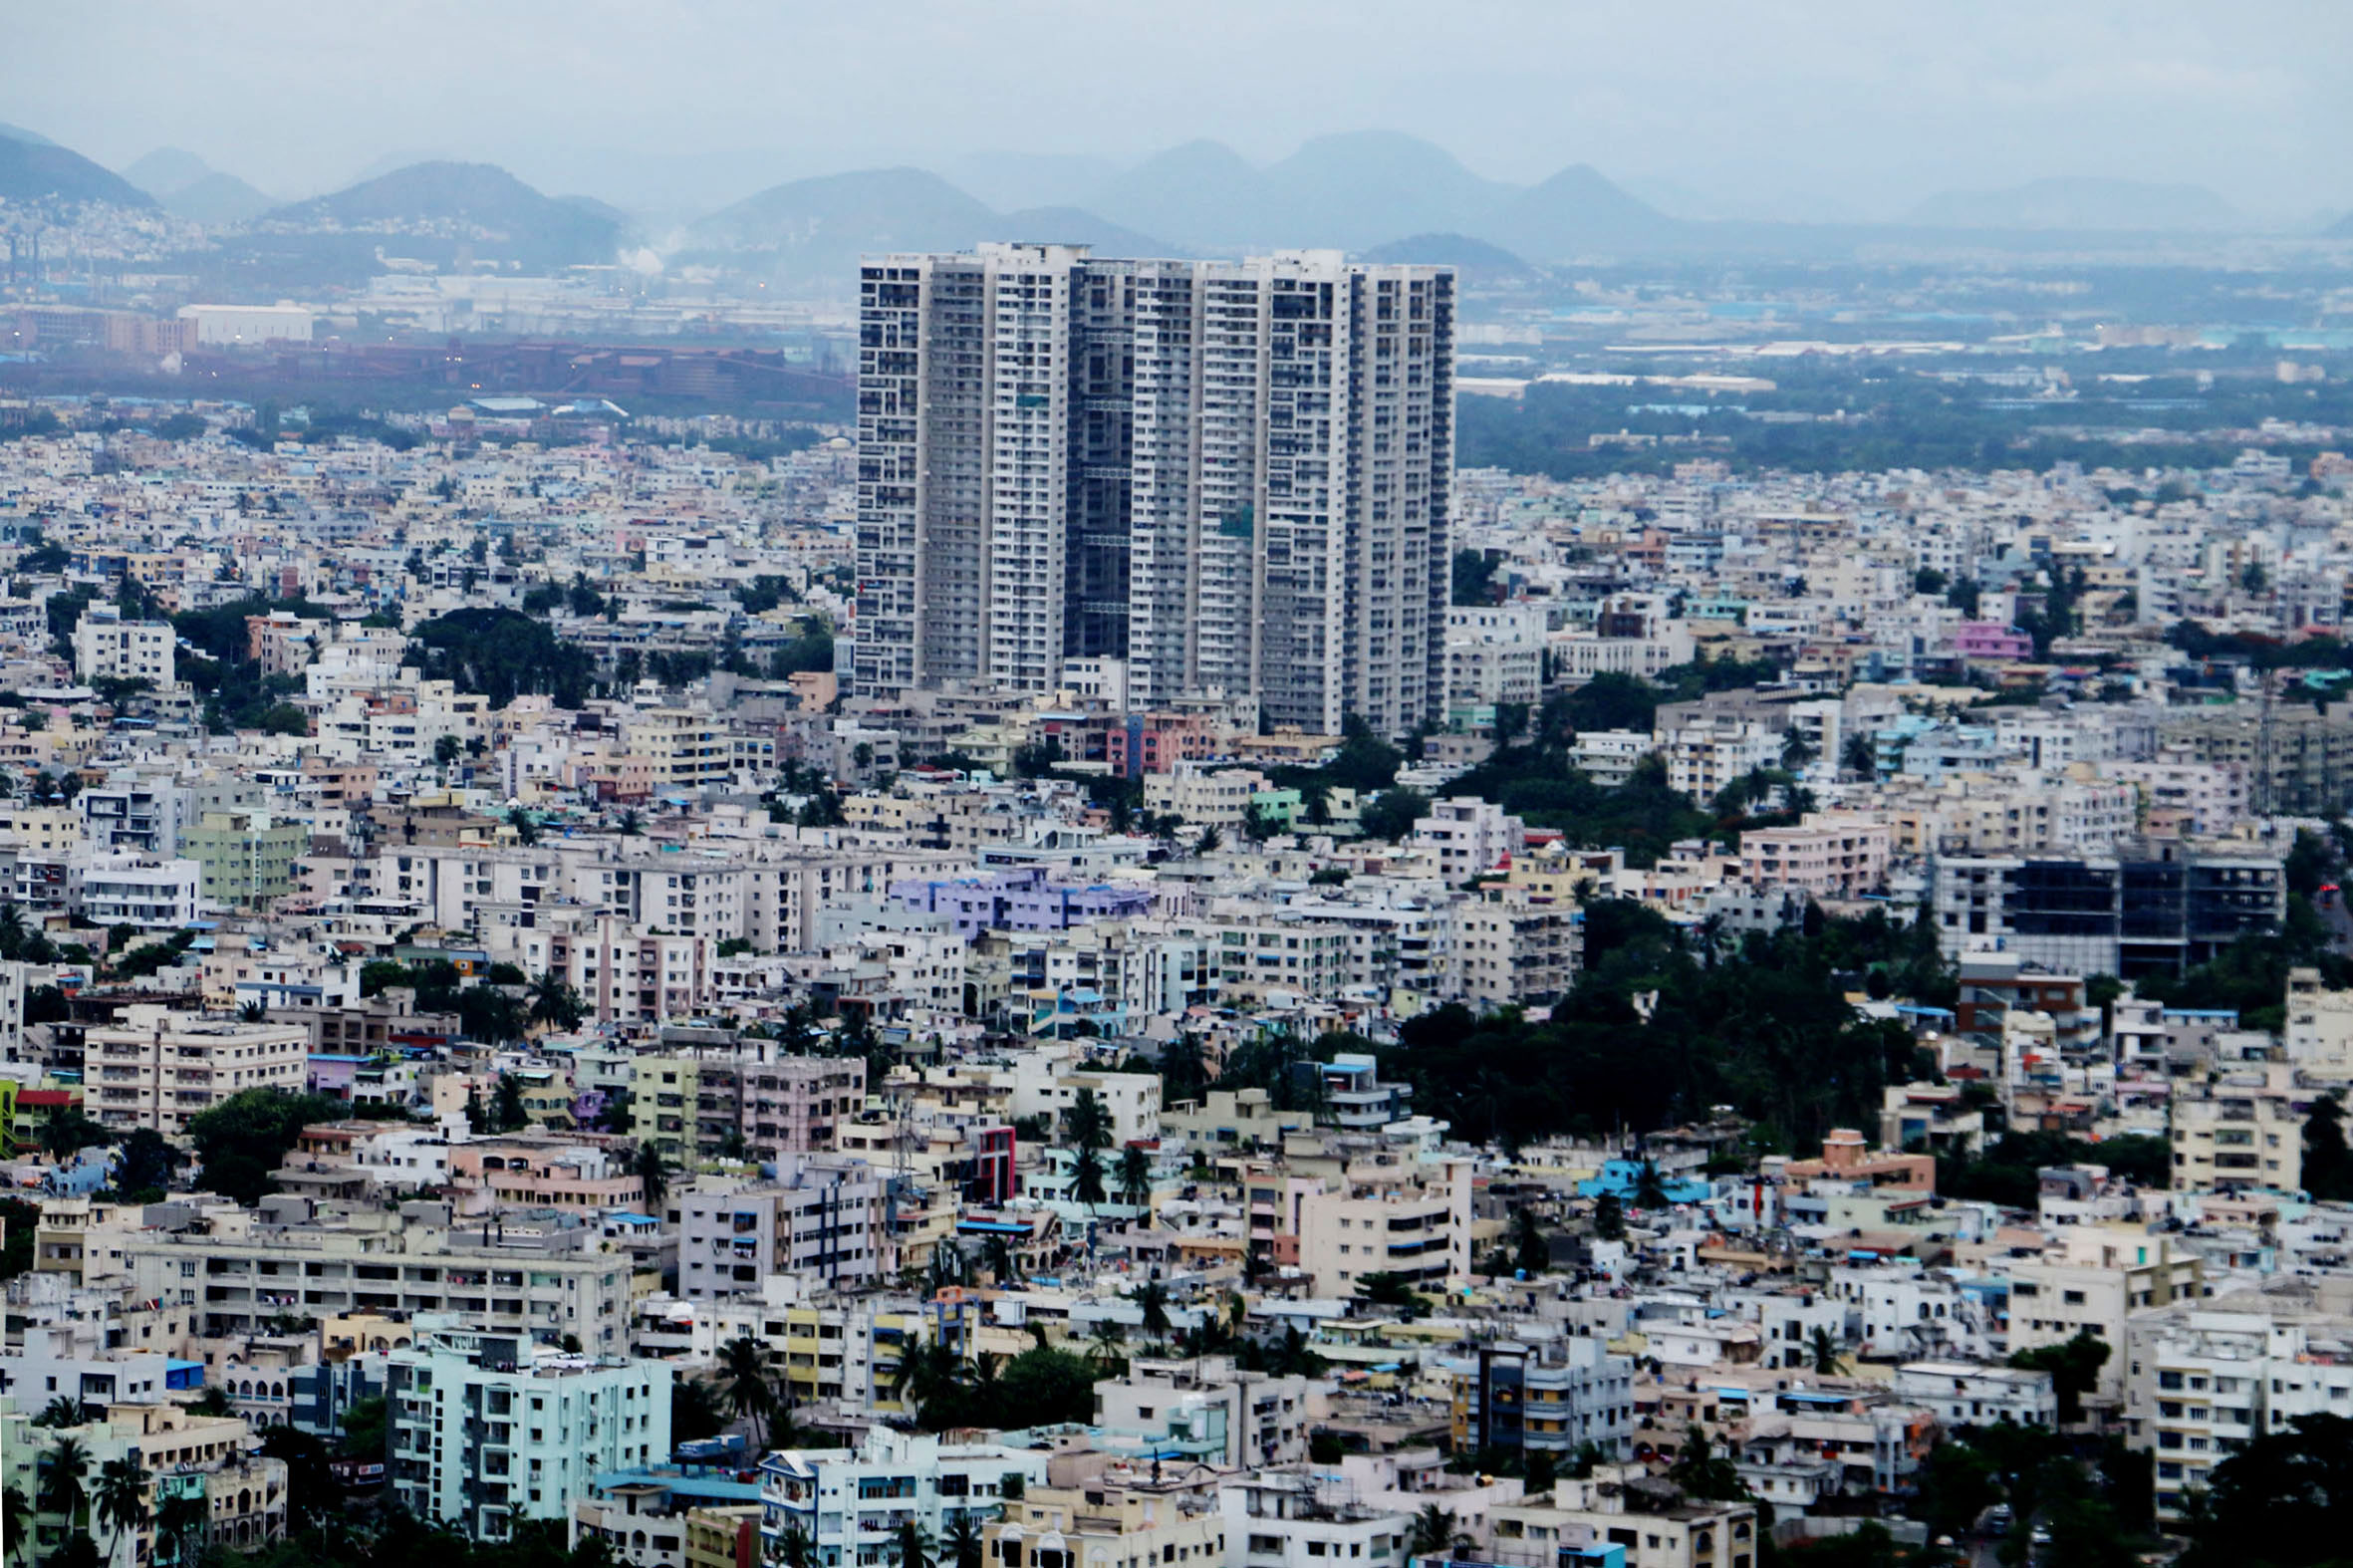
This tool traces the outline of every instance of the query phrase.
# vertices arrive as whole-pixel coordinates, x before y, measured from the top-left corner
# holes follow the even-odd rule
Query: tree
[[[776,1407],[776,1394],[769,1377],[766,1345],[747,1334],[726,1343],[720,1350],[720,1396],[733,1418],[751,1423],[755,1441],[759,1441],[765,1423]]]
[[[2353,1506],[2353,1420],[2333,1415],[2312,1415],[2291,1420],[2284,1429],[2254,1438],[2216,1466],[2205,1513],[2190,1526],[2194,1545],[2182,1561],[2191,1568],[2222,1568],[2243,1562],[2290,1568],[2344,1561],[2344,1522]]]
[[[1551,1265],[1551,1248],[1543,1234],[1533,1209],[1524,1204],[1514,1212],[1513,1221],[1515,1244],[1515,1267],[1531,1275],[1542,1274]]]
[[[640,1143],[633,1162],[633,1170],[643,1183],[649,1210],[656,1216],[660,1215],[668,1184],[668,1168],[657,1146],[650,1140]]]
[[[382,1461],[388,1452],[389,1407],[386,1395],[374,1395],[353,1402],[344,1412],[338,1437],[340,1456],[365,1461]]]
[[[1425,1505],[1413,1518],[1409,1556],[1446,1557],[1472,1546],[1471,1538],[1461,1531],[1453,1514],[1434,1501]]]
[[[1171,1328],[1169,1312],[1169,1294],[1166,1286],[1158,1280],[1148,1280],[1132,1294],[1141,1314],[1141,1326],[1148,1340],[1156,1347],[1165,1341]]]
[[[2064,1343],[2021,1351],[2011,1355],[2010,1366],[2023,1370],[2037,1370],[2049,1372],[2057,1399],[2059,1425],[2063,1427],[2083,1420],[2083,1396],[2096,1387],[2100,1369],[2111,1356],[2111,1347],[2086,1326]]]
[[[1417,1291],[1413,1280],[1404,1274],[1392,1271],[1374,1271],[1359,1276],[1357,1299],[1372,1307],[1390,1310],[1408,1321],[1418,1318],[1426,1308],[1426,1303]]]
[[[101,1468],[94,1494],[94,1516],[97,1522],[111,1531],[108,1555],[110,1561],[117,1553],[124,1530],[138,1530],[148,1522],[149,1512],[144,1495],[145,1475],[137,1461],[128,1456],[108,1460]]]
[[[493,1097],[491,1119],[493,1127],[500,1132],[514,1131],[528,1125],[528,1117],[524,1103],[520,1079],[513,1073],[501,1073]]]
[[[971,1509],[961,1508],[950,1512],[940,1542],[941,1568],[979,1568],[983,1560],[984,1537]]]
[[[274,1088],[247,1089],[190,1119],[186,1129],[207,1186],[249,1206],[275,1187],[273,1176],[307,1125],[336,1119],[343,1109],[322,1095],[290,1095]]]
[[[168,1555],[158,1550],[158,1560],[170,1562],[177,1568],[191,1568],[209,1530],[208,1501],[198,1492],[176,1492],[162,1498],[156,1513],[157,1548],[169,1547]]]
[[[1592,1218],[1596,1237],[1605,1240],[1621,1240],[1625,1233],[1623,1203],[1615,1193],[1604,1191],[1595,1200]]]
[[[644,830],[643,814],[634,808],[627,808],[620,813],[617,822],[617,832],[623,836],[641,836]]]
[[[31,1541],[35,1525],[35,1513],[30,1501],[20,1487],[9,1486],[0,1490],[0,1542],[5,1542],[5,1554],[0,1560],[13,1564]]]
[[[1809,1348],[1813,1371],[1819,1376],[1832,1376],[1841,1373],[1844,1369],[1839,1343],[1826,1326],[1817,1325],[1812,1331]]]
[[[718,1436],[725,1431],[725,1417],[710,1385],[696,1377],[678,1377],[671,1385],[671,1437],[673,1444],[694,1441]]]
[[[432,752],[435,765],[441,772],[445,783],[449,769],[459,761],[463,754],[462,740],[454,734],[445,733],[436,737]]]
[[[1473,607],[1494,603],[1493,579],[1499,563],[1476,549],[1464,547],[1454,551],[1450,565],[1450,603],[1457,607]]]
[[[1667,1474],[1689,1499],[1702,1501],[1744,1501],[1751,1495],[1729,1456],[1716,1453],[1702,1429],[1696,1424],[1688,1427],[1686,1438]]]
[[[2344,1105],[2341,1091],[2332,1091],[2314,1101],[2302,1129],[2303,1154],[2302,1178],[2304,1189],[2316,1200],[2331,1201],[2353,1197],[2353,1159],[2349,1159],[2344,1130]]]
[[[537,844],[540,837],[540,827],[536,820],[519,804],[510,809],[507,819],[508,825],[515,831],[519,843],[527,847]]]
[[[533,1022],[558,1031],[568,1032],[579,1028],[587,1016],[587,1006],[579,991],[567,979],[550,970],[542,973],[529,987],[529,1016]]]
[[[76,1531],[69,1534],[59,1548],[50,1554],[46,1561],[46,1568],[101,1568],[104,1558],[92,1536],[86,1531]]]
[[[1639,1208],[1654,1209],[1668,1206],[1670,1199],[1661,1176],[1654,1161],[1647,1159],[1639,1165],[1633,1195],[1634,1205]]]
[[[1081,1087],[1077,1092],[1070,1110],[1063,1114],[1065,1137],[1070,1147],[1079,1150],[1108,1150],[1112,1141],[1112,1128],[1108,1112],[1092,1088]]]
[[[1139,1209],[1148,1209],[1151,1200],[1152,1183],[1149,1158],[1140,1146],[1131,1143],[1122,1150],[1119,1161],[1118,1185],[1122,1203]]]
[[[1074,1165],[1072,1190],[1074,1199],[1093,1208],[1105,1201],[1107,1197],[1101,1154],[1094,1147],[1082,1147],[1078,1152]]]
[[[1364,838],[1400,842],[1413,832],[1415,824],[1428,812],[1429,798],[1414,790],[1394,788],[1382,793],[1360,809],[1359,825]]]
[[[60,1395],[52,1398],[38,1415],[32,1418],[31,1425],[38,1428],[61,1429],[82,1425],[84,1418],[83,1407],[76,1399]]]
[[[909,1516],[900,1523],[893,1534],[892,1552],[895,1568],[934,1568],[935,1560],[934,1544],[927,1530],[917,1517]]]
[[[343,1504],[343,1487],[331,1468],[329,1444],[319,1437],[282,1424],[268,1427],[261,1436],[261,1452],[286,1463],[288,1476],[288,1511],[296,1525],[315,1524],[335,1516]]]
[[[84,1475],[90,1460],[89,1450],[80,1438],[69,1436],[60,1438],[45,1454],[46,1470],[41,1479],[39,1501],[43,1511],[63,1516],[69,1531],[80,1528],[89,1497]]]
[[[777,1560],[782,1568],[817,1568],[818,1555],[814,1540],[806,1526],[795,1520],[786,1524],[778,1539]]]

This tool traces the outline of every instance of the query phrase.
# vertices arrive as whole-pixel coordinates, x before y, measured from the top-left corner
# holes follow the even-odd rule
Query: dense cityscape
[[[16,1568],[2119,1568],[2338,1562],[2353,1491],[2353,225],[2187,184],[2056,178],[1936,194],[1885,216],[1778,218],[1572,162],[1514,184],[1400,132],[1323,133],[1276,161],[1198,140],[1130,161],[1003,153],[807,176],[722,201],[723,169],[612,162],[620,206],[436,154],[289,201],[172,145],[115,169],[30,130],[0,131],[0,1556]]]

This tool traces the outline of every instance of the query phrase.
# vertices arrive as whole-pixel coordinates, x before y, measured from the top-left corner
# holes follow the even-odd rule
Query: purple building
[[[1096,884],[1089,885],[1049,882],[1043,868],[1025,868],[983,877],[949,880],[909,880],[892,884],[889,896],[905,911],[946,915],[953,930],[967,940],[988,929],[1057,930],[1097,920],[1139,918],[1150,912],[1153,897],[1147,888]]]

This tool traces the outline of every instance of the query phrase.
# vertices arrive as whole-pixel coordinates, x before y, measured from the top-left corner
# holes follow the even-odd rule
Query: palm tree
[[[1647,1209],[1666,1207],[1670,1200],[1662,1177],[1654,1161],[1645,1159],[1638,1168],[1633,1198],[1635,1206]]]
[[[78,1527],[89,1500],[89,1493],[83,1478],[90,1456],[87,1446],[78,1437],[64,1437],[46,1454],[47,1471],[40,1481],[39,1501],[43,1510],[64,1516],[69,1533]]]
[[[163,1498],[157,1510],[156,1521],[158,1545],[168,1542],[173,1550],[169,1559],[178,1568],[186,1568],[192,1562],[209,1524],[207,1505],[201,1494],[178,1492]]]
[[[943,1561],[940,1568],[981,1568],[984,1546],[982,1533],[970,1509],[957,1509],[950,1515],[939,1543]]]
[[[21,912],[12,901],[0,906],[0,958],[13,960],[20,955],[26,943],[27,931]]]
[[[5,1553],[0,1559],[12,1563],[22,1548],[29,1542],[34,1526],[34,1509],[21,1488],[10,1486],[0,1490],[0,1541],[5,1541]]]
[[[1467,1539],[1458,1528],[1455,1516],[1435,1501],[1425,1505],[1413,1518],[1410,1552],[1412,1556],[1445,1556],[1453,1552],[1458,1543],[1466,1543]]]
[[[796,1520],[785,1525],[778,1539],[777,1559],[782,1568],[816,1568],[817,1553],[813,1538],[807,1528]]]
[[[239,1021],[247,1023],[259,1023],[266,1022],[268,1018],[268,1003],[258,998],[241,1004],[238,1011]]]
[[[83,1420],[82,1408],[77,1401],[63,1396],[59,1396],[52,1399],[32,1421],[33,1426],[45,1428],[63,1428],[81,1425]]]
[[[577,1029],[586,1016],[587,1008],[578,990],[566,979],[550,971],[542,973],[529,987],[529,1016],[533,1022],[564,1031]]]
[[[642,836],[644,819],[641,813],[632,807],[621,812],[617,825],[617,831],[624,836]]]
[[[1812,1332],[1809,1347],[1813,1370],[1818,1376],[1833,1376],[1841,1372],[1844,1366],[1838,1343],[1826,1326],[1816,1326]]]
[[[751,1421],[756,1440],[763,1430],[763,1423],[776,1407],[775,1391],[769,1379],[766,1346],[748,1334],[726,1343],[721,1350],[720,1374],[722,1399],[734,1419]]]
[[[1148,1339],[1156,1345],[1163,1341],[1170,1330],[1171,1322],[1168,1312],[1169,1295],[1166,1286],[1158,1280],[1150,1280],[1139,1287],[1134,1296],[1142,1315],[1141,1325]]]
[[[1150,1207],[1152,1187],[1149,1158],[1141,1147],[1130,1143],[1121,1153],[1118,1176],[1118,1185],[1122,1201],[1130,1206],[1142,1210]]]
[[[668,1168],[658,1148],[651,1140],[640,1143],[633,1165],[634,1172],[642,1180],[649,1208],[655,1217],[660,1216],[668,1182]]]
[[[1125,1331],[1121,1324],[1107,1318],[1098,1321],[1092,1331],[1087,1355],[1089,1360],[1108,1366],[1124,1360]]]
[[[150,1512],[145,1496],[145,1474],[137,1460],[125,1456],[108,1460],[101,1468],[95,1495],[95,1512],[97,1520],[111,1528],[108,1556],[111,1561],[116,1556],[125,1529],[136,1530],[148,1523]]]
[[[1081,1148],[1074,1165],[1073,1196],[1076,1201],[1086,1204],[1091,1210],[1105,1200],[1107,1196],[1100,1154],[1094,1148]]]
[[[900,1524],[893,1537],[893,1560],[897,1568],[935,1568],[934,1544],[928,1532],[918,1519],[911,1516]]]

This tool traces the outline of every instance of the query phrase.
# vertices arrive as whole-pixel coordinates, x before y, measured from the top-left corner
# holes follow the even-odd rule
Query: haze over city
[[[665,214],[705,211],[787,178],[901,162],[955,176],[983,153],[1042,154],[1065,160],[1062,184],[1199,137],[1220,139],[1263,164],[1319,133],[1394,129],[1440,143],[1487,177],[1526,183],[1586,161],[1680,216],[1857,220],[1895,219],[1934,193],[2081,175],[2207,185],[2263,223],[2305,221],[2353,206],[2342,148],[2353,141],[2353,103],[2340,71],[2353,49],[2353,13],[2320,0],[2024,3],[1917,7],[1825,0],[1803,6],[1367,3],[1260,4],[1208,0],[1181,13],[1126,5],[910,3],[879,17],[863,8],[808,4],[411,3],[386,9],[261,0],[226,11],[142,0],[122,6],[19,6],[0,55],[0,103],[9,119],[120,167],[158,147],[182,146],[285,200],[317,194],[421,154],[503,164],[537,186]],[[1044,199],[1010,186],[1053,179],[1037,169],[995,173],[1009,207]]]

